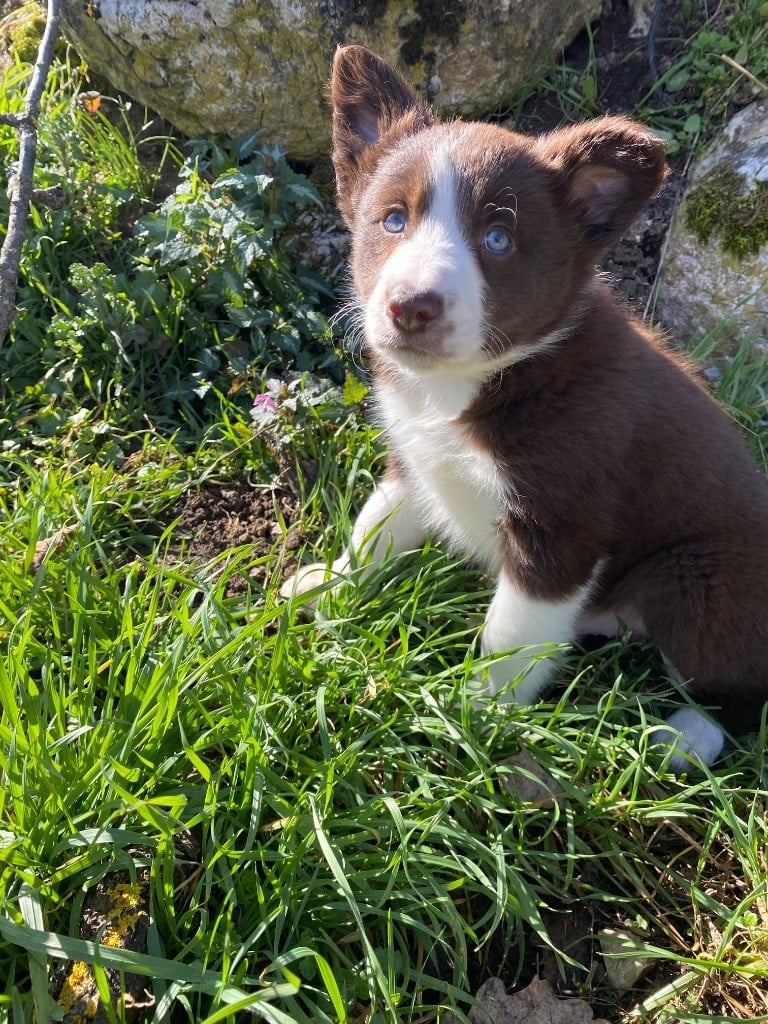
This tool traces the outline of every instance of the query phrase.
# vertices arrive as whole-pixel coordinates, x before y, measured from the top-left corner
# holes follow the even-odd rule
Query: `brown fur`
[[[454,132],[463,219],[468,224],[508,223],[516,244],[504,259],[476,250],[491,300],[488,351],[529,343],[561,329],[567,335],[556,346],[515,363],[486,383],[462,417],[472,443],[489,452],[514,487],[500,526],[504,572],[531,596],[555,601],[585,583],[599,560],[606,565],[594,594],[592,612],[613,612],[649,632],[703,705],[715,705],[726,728],[739,732],[754,724],[768,695],[768,488],[733,425],[678,355],[671,353],[660,336],[637,321],[594,276],[594,263],[659,189],[665,174],[663,144],[648,131],[623,118],[606,118],[532,139],[488,125],[438,124],[395,72],[359,46],[337,52],[331,90],[334,107],[334,156],[341,209],[353,233],[352,265],[355,288],[363,303],[376,285],[377,269],[397,241],[380,230],[385,211],[404,203],[415,218],[429,199],[419,156],[435,140]],[[360,88],[360,79],[374,74],[384,83],[380,97]]]

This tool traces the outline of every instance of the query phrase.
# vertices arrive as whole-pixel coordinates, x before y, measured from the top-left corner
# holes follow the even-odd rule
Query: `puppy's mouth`
[[[388,329],[375,339],[376,346],[395,357],[399,354],[422,356],[426,358],[447,358],[449,354],[445,343],[455,333],[452,324],[444,323],[439,326],[426,327],[417,331],[411,331],[405,332],[389,325]]]
[[[458,354],[455,347],[456,325],[447,308],[446,300],[437,292],[425,292],[408,294],[396,289],[384,304],[372,310],[374,314],[369,321],[368,339],[373,348],[386,357],[408,365],[421,365],[444,361],[454,361]]]

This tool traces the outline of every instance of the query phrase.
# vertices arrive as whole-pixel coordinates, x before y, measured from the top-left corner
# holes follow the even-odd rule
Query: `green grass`
[[[509,980],[532,968],[531,949],[548,943],[544,909],[565,913],[586,900],[601,924],[630,924],[663,978],[684,970],[689,1016],[663,995],[667,980],[644,997],[652,1020],[693,1020],[701,986],[761,978],[767,969],[765,781],[760,737],[747,738],[714,772],[674,780],[648,742],[672,695],[653,650],[629,639],[571,657],[560,690],[533,710],[504,705],[474,711],[464,696],[487,585],[475,574],[431,548],[322,603],[315,619],[277,597],[281,554],[277,544],[269,583],[239,600],[225,596],[230,576],[254,568],[249,549],[231,551],[216,564],[195,566],[166,555],[173,529],[154,526],[187,482],[194,459],[155,444],[134,471],[5,461],[2,489],[0,724],[2,902],[0,968],[8,976],[7,1019],[23,1019],[47,1001],[44,973],[33,966],[62,956],[145,973],[153,979],[159,1021],[179,1013],[198,1022],[246,1005],[264,1019],[278,1021],[439,1019],[440,1006],[468,1007],[468,995],[490,943]],[[77,941],[82,896],[106,873],[148,861],[151,866],[151,928],[145,957]],[[299,436],[311,446],[296,454],[319,459],[322,482],[310,496],[308,514],[342,523],[360,480],[351,463],[377,459],[371,431],[352,415],[344,430],[320,418]],[[532,769],[508,759],[525,749],[555,796],[532,803],[519,800],[513,784]],[[31,571],[36,545],[64,526],[74,530]],[[174,840],[190,830],[200,843],[200,862],[186,866]],[[257,465],[259,441],[230,455]]]
[[[172,509],[189,487],[245,477],[268,492],[281,465],[317,467],[317,484],[303,483],[305,559],[331,558],[345,544],[349,521],[381,467],[381,445],[358,405],[364,390],[350,377],[344,393],[275,391],[268,378],[296,370],[297,352],[309,353],[310,369],[339,378],[335,339],[324,330],[324,294],[301,272],[283,219],[315,194],[274,155],[254,149],[253,140],[198,142],[188,160],[118,103],[93,122],[71,98],[83,71],[66,61],[51,78],[42,130],[40,185],[60,181],[71,191],[63,212],[35,211],[20,286],[25,309],[0,360],[5,390],[0,432],[0,1023],[55,1019],[48,981],[67,960],[92,976],[110,1022],[130,1015],[108,995],[134,973],[148,978],[154,1000],[144,1020],[206,1023],[247,1015],[274,1022],[404,1022],[465,1020],[479,983],[491,973],[524,984],[551,954],[606,1019],[699,1024],[768,1016],[768,783],[764,763],[765,729],[734,744],[713,770],[674,778],[653,743],[654,730],[680,697],[652,647],[631,637],[566,655],[557,687],[535,709],[497,703],[475,709],[466,697],[478,666],[477,630],[489,597],[489,580],[429,546],[310,606],[277,596],[288,556],[278,536],[270,553],[238,547],[205,564],[181,548]],[[586,909],[592,928],[629,928],[650,968],[634,990],[618,997],[599,981],[599,953],[575,970],[571,943],[551,951],[559,920],[580,921]],[[97,886],[114,878],[147,879],[148,935],[142,953],[81,937],[81,913]],[[759,351],[747,345],[722,367],[717,392],[767,470],[767,369]],[[156,194],[159,160],[182,168],[181,188],[168,199]],[[313,344],[303,349],[283,313],[294,295]],[[18,104],[29,68],[7,71],[2,104]],[[252,418],[251,401],[271,388],[279,410]],[[238,245],[211,250],[223,217]],[[567,76],[589,104],[593,85]],[[10,159],[15,140],[2,130],[0,149]],[[256,176],[261,192],[239,206]],[[693,357],[711,363],[711,344]]]

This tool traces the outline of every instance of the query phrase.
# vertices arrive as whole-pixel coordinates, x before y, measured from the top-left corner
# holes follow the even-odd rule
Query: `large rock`
[[[524,78],[564,46],[601,10],[601,0],[413,0],[378,0],[366,3],[355,0],[91,0],[63,0],[62,25],[65,33],[95,72],[106,77],[115,87],[154,109],[187,135],[213,131],[233,136],[257,128],[265,137],[278,141],[295,158],[310,159],[328,152],[329,115],[325,105],[325,90],[333,52],[338,42],[362,42],[394,64],[442,113],[471,115],[490,112]]]
[[[718,342],[726,350],[734,347],[745,334],[768,341],[768,101],[755,102],[735,115],[705,154],[692,166],[685,193],[670,227],[660,278],[657,313],[684,343],[695,344],[716,329]]]

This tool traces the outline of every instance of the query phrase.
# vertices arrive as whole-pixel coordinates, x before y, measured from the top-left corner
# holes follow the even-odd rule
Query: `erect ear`
[[[433,123],[433,118],[428,106],[416,97],[404,80],[390,65],[362,46],[351,45],[338,47],[333,61],[330,90],[333,112],[333,158],[341,210],[348,221],[352,218],[351,199],[360,178],[371,172],[380,151],[379,144],[405,134],[411,134]]]
[[[629,226],[641,210],[659,191],[666,175],[665,148],[663,141],[641,125],[620,117],[606,117],[588,123],[556,131],[538,141],[537,149],[550,159],[561,173],[567,201],[577,210],[585,244],[597,254],[608,248]]]

